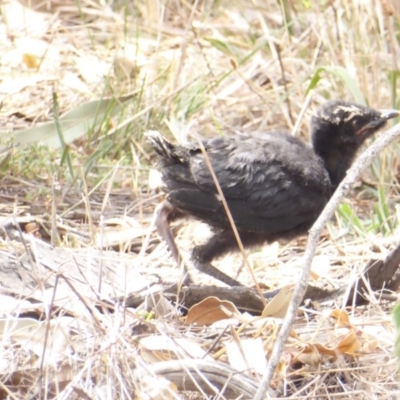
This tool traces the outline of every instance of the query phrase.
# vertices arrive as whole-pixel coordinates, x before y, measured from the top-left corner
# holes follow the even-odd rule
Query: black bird
[[[244,247],[270,242],[280,239],[288,239],[307,233],[344,177],[352,163],[358,150],[365,140],[386,124],[387,120],[397,117],[400,113],[395,110],[376,110],[348,102],[337,100],[326,102],[311,120],[311,131],[312,147],[300,139],[284,134],[265,133],[259,136],[242,135],[214,138],[202,141],[203,145],[228,205]],[[204,244],[193,248],[192,260],[196,268],[231,286],[242,285],[210,264],[214,258],[238,248],[231,226],[206,161],[199,145],[194,142],[184,146],[170,143],[159,132],[151,131],[147,135],[152,146],[160,157],[159,167],[162,173],[166,200],[157,208],[156,225],[159,233],[166,241],[176,261],[180,262],[179,253],[169,226],[170,221],[189,214],[210,225],[215,234]]]

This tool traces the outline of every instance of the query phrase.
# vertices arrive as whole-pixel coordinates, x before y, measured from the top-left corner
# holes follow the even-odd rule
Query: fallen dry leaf
[[[149,362],[153,362],[164,361],[183,357],[185,358],[189,357],[195,359],[201,358],[212,360],[211,356],[205,354],[206,352],[196,341],[185,338],[175,338],[157,335],[150,335],[152,336],[145,337],[140,340],[140,344],[142,348],[142,355],[144,359]]]
[[[36,56],[31,54],[25,53],[24,53],[22,57],[22,59],[25,65],[30,69],[35,69],[38,67],[39,63],[39,62]]]
[[[231,317],[225,310],[235,315],[240,315],[240,313],[232,302],[227,301],[223,301],[215,297],[208,297],[199,303],[191,307],[187,315],[185,320],[186,324],[196,324],[200,326],[208,326],[214,323],[214,322],[230,318]]]
[[[18,37],[22,35],[40,37],[46,33],[50,25],[49,21],[51,17],[50,14],[34,11],[27,7],[25,7],[19,2],[14,0],[14,1],[5,2],[1,7],[1,13],[6,23],[8,34]]]
[[[230,365],[235,369],[239,371],[244,371],[250,369],[252,369],[261,375],[264,372],[267,364],[263,343],[261,338],[254,339],[243,339],[238,342],[234,341],[229,342],[226,346],[226,349]]]
[[[357,335],[355,330],[352,329],[351,331],[340,340],[334,350],[340,354],[354,355],[359,351],[361,347],[361,343]]]
[[[278,292],[275,297],[273,297],[265,307],[262,313],[262,317],[268,317],[283,318],[286,314],[288,308],[293,294],[293,284],[288,286],[284,287]]]
[[[289,351],[293,355],[292,364],[300,363],[306,365],[316,366],[320,364],[322,359],[321,353],[316,345],[309,344],[305,344],[303,348],[297,349],[299,348],[290,348]]]
[[[339,327],[346,327],[350,328],[352,327],[352,323],[351,325],[347,312],[343,310],[335,309],[337,310],[332,311],[330,315],[331,315],[332,319],[333,317],[336,321],[336,325]]]

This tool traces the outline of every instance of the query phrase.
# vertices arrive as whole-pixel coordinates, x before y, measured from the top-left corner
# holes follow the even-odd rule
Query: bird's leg
[[[176,262],[179,264],[181,259],[176,243],[169,225],[171,218],[175,212],[175,208],[166,200],[159,204],[156,208],[155,212],[156,216],[155,223],[157,230],[159,234],[164,240],[167,244]]]
[[[177,263],[179,268],[182,260],[173,235],[169,225],[170,221],[177,217],[178,213],[175,207],[171,203],[165,200],[160,204],[158,205],[155,211],[156,216],[155,223],[157,230],[159,234],[164,240],[167,244],[170,250],[173,257]],[[184,276],[183,280],[186,285],[190,284],[191,280],[189,275],[185,264],[183,264],[183,270]]]
[[[242,284],[224,273],[212,265],[211,262],[215,257],[222,255],[237,247],[237,242],[235,237],[231,231],[221,231],[212,236],[205,245],[196,246],[193,250],[191,259],[196,269],[213,277],[230,286],[243,286]]]

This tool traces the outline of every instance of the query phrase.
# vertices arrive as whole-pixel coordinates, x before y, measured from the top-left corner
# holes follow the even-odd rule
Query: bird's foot
[[[196,269],[211,276],[216,279],[232,287],[241,287],[244,285],[227,275],[212,265],[209,261],[204,259],[201,255],[200,246],[194,248],[192,253],[191,260]]]

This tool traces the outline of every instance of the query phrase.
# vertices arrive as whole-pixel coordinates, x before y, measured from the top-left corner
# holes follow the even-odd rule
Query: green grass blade
[[[352,78],[346,69],[342,67],[334,66],[327,66],[323,67],[319,67],[314,73],[312,77],[309,85],[306,91],[307,94],[316,87],[321,78],[321,73],[324,72],[328,73],[341,80],[345,85],[352,95],[355,101],[360,104],[366,105],[366,100],[354,78]]]
[[[58,122],[53,121],[35,126],[12,134],[15,143],[24,144],[40,143],[55,148],[63,148],[63,139],[64,145],[70,143],[86,134],[89,130],[102,124],[105,118],[117,114],[121,109],[122,104],[130,99],[135,95],[128,95],[120,98],[110,98],[92,101],[81,105],[68,112],[57,120]],[[62,131],[62,137],[59,135]]]
[[[337,212],[338,216],[345,222],[345,224],[348,228],[353,230],[359,234],[363,236],[366,236],[366,230],[364,226],[350,205],[346,203],[343,203],[338,207]]]
[[[72,178],[74,178],[74,174],[71,159],[69,152],[69,148],[65,141],[62,128],[60,123],[59,114],[59,107],[58,98],[56,92],[53,92],[53,107],[54,123],[60,144],[62,148],[62,154],[60,166],[65,162],[66,162],[69,171]]]

